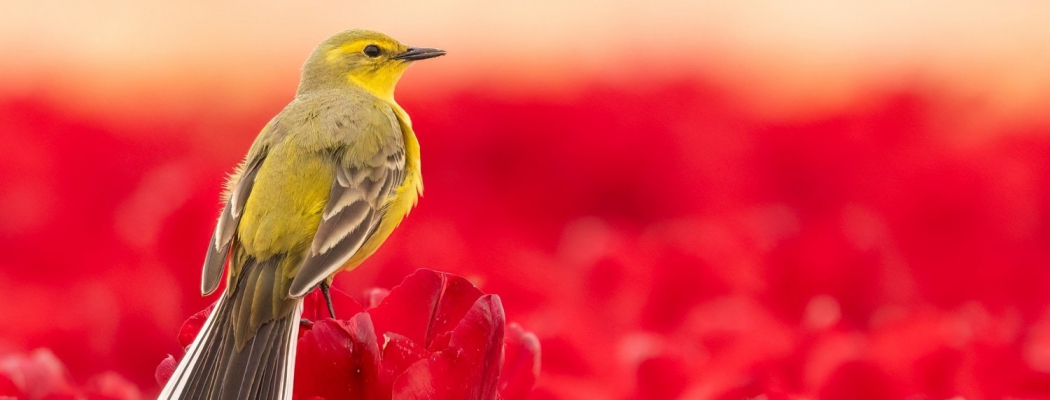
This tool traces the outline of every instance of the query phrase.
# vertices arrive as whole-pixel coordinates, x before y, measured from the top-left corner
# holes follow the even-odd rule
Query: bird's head
[[[316,48],[304,66],[299,92],[336,87],[340,85],[353,85],[362,88],[387,101],[393,101],[394,88],[404,72],[412,62],[444,55],[445,51],[438,49],[409,47],[382,33],[365,30],[348,30],[332,36]]]

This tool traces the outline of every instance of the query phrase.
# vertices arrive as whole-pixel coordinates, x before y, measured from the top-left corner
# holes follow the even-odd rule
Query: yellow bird
[[[419,146],[407,114],[394,100],[394,87],[410,63],[446,54],[440,49],[408,47],[383,34],[364,30],[351,30],[334,35],[316,48],[303,66],[300,84],[294,99],[264,127],[234,175],[228,180],[225,202],[206,255],[202,279],[202,294],[208,295],[217,289],[228,258],[230,271],[224,293],[160,395],[160,399],[291,399],[296,344],[303,296],[319,286],[327,294],[327,286],[337,272],[354,268],[376,251],[416,203],[423,187],[420,172]]]

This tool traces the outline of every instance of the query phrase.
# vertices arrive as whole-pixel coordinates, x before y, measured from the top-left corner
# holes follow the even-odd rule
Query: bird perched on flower
[[[319,286],[324,292],[335,273],[356,267],[369,257],[386,239],[414,205],[422,191],[419,150],[407,113],[394,101],[394,89],[400,77],[412,62],[444,55],[444,50],[408,47],[383,34],[364,30],[351,30],[334,35],[316,48],[303,66],[300,84],[294,99],[264,127],[234,175],[228,181],[224,207],[210,242],[203,267],[202,293],[206,295],[216,291],[229,259],[227,287],[161,394],[159,399],[291,399],[296,339],[302,311],[302,297]]]

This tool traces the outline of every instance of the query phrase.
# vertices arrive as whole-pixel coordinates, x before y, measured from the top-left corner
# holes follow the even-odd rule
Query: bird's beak
[[[393,57],[392,59],[410,61],[415,61],[432,58],[447,54],[444,50],[432,48],[423,48],[409,47],[407,50]]]

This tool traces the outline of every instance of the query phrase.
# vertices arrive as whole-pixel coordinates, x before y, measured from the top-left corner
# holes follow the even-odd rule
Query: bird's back
[[[368,173],[388,168],[388,155],[404,153],[403,135],[396,114],[386,103],[363,91],[350,88],[300,95],[274,118],[252,147],[264,147],[256,156],[262,159],[237,230],[237,246],[231,264],[234,277],[239,275],[246,260],[262,262],[269,260],[281,270],[274,278],[272,294],[255,294],[256,298],[267,298],[275,305],[259,304],[244,308],[251,313],[248,335],[263,323],[282,314],[281,300],[289,297],[288,290],[314,240],[330,199],[338,171],[349,166]],[[381,202],[385,203],[388,196],[380,194]]]

